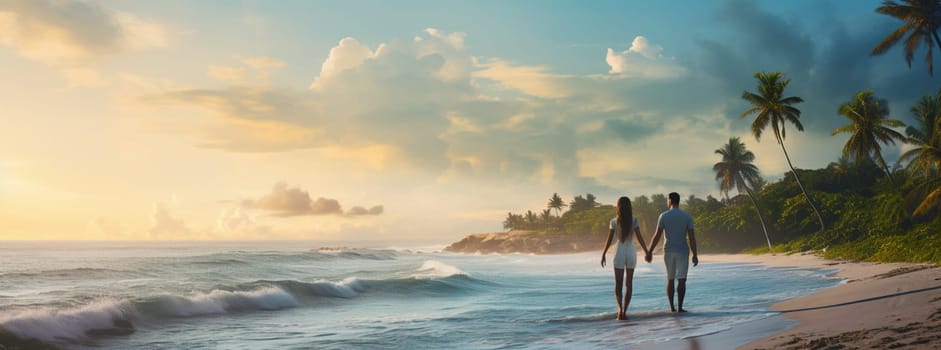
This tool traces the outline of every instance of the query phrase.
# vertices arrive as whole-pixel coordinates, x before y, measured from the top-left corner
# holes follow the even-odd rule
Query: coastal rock
[[[497,253],[501,254],[514,253],[559,254],[598,250],[603,243],[603,238],[592,236],[582,238],[571,235],[557,234],[550,234],[533,231],[514,230],[509,232],[487,233],[469,234],[459,241],[451,244],[444,251],[459,253],[479,253],[484,254]]]

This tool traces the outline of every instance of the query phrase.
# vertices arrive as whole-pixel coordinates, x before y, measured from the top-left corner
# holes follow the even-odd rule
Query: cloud
[[[207,74],[216,80],[241,84],[250,83],[267,84],[271,74],[287,65],[286,63],[277,59],[263,56],[239,59],[239,66],[210,65],[207,70]]]
[[[337,46],[332,48],[323,64],[322,64],[319,76],[315,78],[310,88],[315,90],[322,89],[322,86],[334,76],[345,70],[351,69],[360,65],[367,59],[375,57],[375,53],[371,49],[354,38],[348,37],[340,40]],[[379,51],[384,46],[381,46],[376,50]]]
[[[633,40],[631,45],[626,51],[618,52],[611,48],[607,48],[606,61],[611,68],[609,73],[630,78],[661,79],[677,78],[683,76],[687,73],[685,68],[676,64],[672,59],[665,57],[660,53],[664,50],[661,46],[652,44],[643,36],[636,36]]]
[[[119,223],[110,218],[101,216],[97,216],[89,222],[88,226],[95,232],[108,239],[127,238],[127,232],[123,229]]]
[[[346,214],[352,216],[373,215],[381,215],[384,210],[384,206],[378,205],[380,206],[374,206],[368,209],[359,206],[355,206],[350,209]]]
[[[68,82],[70,88],[85,87],[97,87],[105,85],[106,81],[99,72],[93,69],[83,68],[68,68],[62,70],[63,74]]]
[[[754,71],[783,69],[792,80],[787,93],[805,98],[801,107],[809,141],[828,134],[840,121],[834,109],[852,95],[831,92],[856,89],[839,85],[845,82],[884,91],[897,112],[907,106],[892,99],[902,89],[927,91],[925,81],[901,75],[904,65],[883,71],[881,61],[867,61],[867,55],[853,56],[881,33],[876,29],[849,32],[841,22],[828,22],[822,40],[808,40],[807,33],[816,30],[799,21],[789,21],[749,3],[734,13],[762,18],[770,24],[750,19],[728,18],[716,27],[716,31],[732,29],[735,40],[720,36],[693,38],[694,52],[677,58],[667,57],[662,46],[638,35],[624,52],[610,49],[605,61],[611,68],[592,74],[562,74],[545,65],[524,65],[501,58],[479,58],[466,51],[464,34],[425,30],[416,39],[368,45],[354,38],[343,38],[327,54],[310,86],[234,84],[220,88],[184,88],[146,96],[145,103],[197,106],[212,112],[218,125],[204,135],[200,145],[230,152],[275,152],[311,148],[353,161],[368,162],[376,172],[392,167],[419,172],[443,183],[527,183],[575,193],[606,188],[640,191],[636,187],[652,186],[653,181],[631,181],[655,172],[667,185],[686,181],[684,189],[698,193],[714,192],[711,153],[732,135],[748,135],[750,121],[737,117],[746,107],[740,93],[755,89]],[[769,147],[762,161],[770,177],[781,175],[779,150]],[[831,159],[827,152],[813,152],[805,159],[798,159],[799,167],[825,166]],[[754,59],[754,50],[779,52]],[[780,43],[769,39],[781,35]]]
[[[764,63],[764,69],[769,69],[773,66],[775,70],[782,70],[796,75],[806,74],[813,65],[817,48],[815,41],[811,39],[811,34],[797,21],[787,21],[782,17],[771,12],[762,10],[755,2],[744,0],[731,0],[725,2],[718,12],[718,20],[734,29],[742,41],[739,47],[747,50],[751,61]],[[866,59],[864,55],[859,57],[860,60]],[[778,64],[770,65],[771,61]]]
[[[240,67],[218,66],[209,66],[207,73],[212,78],[222,81],[240,81],[244,79],[245,73],[245,68]]]
[[[493,59],[477,64],[477,67],[482,68],[473,73],[473,77],[489,79],[495,81],[504,89],[515,89],[532,96],[543,98],[564,98],[574,94],[559,76],[548,73],[549,68],[544,66],[526,66],[516,65],[500,59]]]
[[[280,60],[274,58],[263,56],[259,56],[257,57],[249,57],[242,60],[243,63],[255,69],[260,70],[270,70],[283,68],[287,64]]]
[[[445,33],[431,28],[410,42],[394,40],[371,48],[354,38],[344,38],[331,49],[308,90],[302,91],[282,86],[238,84],[216,89],[199,88],[177,89],[144,97],[142,101],[151,104],[179,104],[201,107],[216,114],[219,125],[206,135],[200,146],[236,152],[273,152],[314,147],[327,153],[353,154],[344,150],[382,150],[382,161],[374,164],[419,170],[446,180],[469,179],[501,181],[529,181],[575,187],[578,181],[578,149],[609,141],[634,144],[647,138],[643,133],[656,131],[671,118],[677,118],[669,108],[701,102],[693,96],[686,96],[681,104],[645,98],[655,92],[676,91],[678,82],[626,79],[620,75],[601,74],[582,76],[551,73],[547,67],[518,65],[499,58],[480,60],[465,51],[463,33]],[[640,40],[630,53],[644,59],[657,53],[652,45]],[[285,213],[304,212],[300,208]],[[689,90],[700,86],[687,84]]]
[[[216,232],[220,232],[226,237],[239,237],[255,239],[262,238],[271,238],[276,235],[270,226],[259,224],[250,209],[241,203],[240,204],[228,207],[219,214],[216,224]]]
[[[270,193],[256,200],[250,202],[251,207],[274,212],[278,216],[318,215],[327,214],[336,214],[341,212],[337,201],[322,198],[318,198],[317,202],[313,201],[308,192],[297,188],[291,188],[285,183],[279,182],[272,189]],[[315,202],[317,204],[316,211],[314,206]]]
[[[470,65],[469,60],[450,62],[444,57],[458,55],[460,39],[433,31],[420,41],[380,44],[374,52],[352,38],[343,39],[332,50],[310,90],[302,91],[276,86],[235,84],[221,89],[179,89],[146,97],[141,100],[151,104],[179,104],[199,106],[214,112],[231,124],[249,125],[261,122],[281,127],[282,132],[293,128],[297,141],[285,144],[274,138],[255,138],[246,140],[224,132],[213,132],[203,144],[232,151],[281,150],[304,148],[357,148],[380,147],[391,149],[390,154],[400,155],[397,161],[404,165],[427,169],[448,168],[447,146],[440,137],[452,126],[447,116],[453,110],[462,110],[464,117],[486,119],[500,118],[507,104],[499,101],[483,100],[474,95],[467,77],[462,80],[450,80],[460,75],[457,66]]]
[[[156,203],[151,216],[151,226],[148,231],[150,239],[185,238],[189,238],[191,232],[186,226],[183,220],[175,217],[171,215],[167,206],[163,203]]]
[[[241,202],[244,208],[258,209],[273,212],[277,217],[332,215],[340,215],[344,213],[339,202],[335,199],[319,197],[313,200],[308,192],[296,187],[291,187],[283,182],[279,182],[272,188],[271,192],[256,200],[248,200]],[[347,215],[381,215],[384,207],[380,205],[367,209],[355,205]],[[227,226],[238,226],[247,221],[247,213],[243,212],[227,214],[224,221]]]
[[[228,208],[221,212],[217,219],[217,228],[218,228],[224,231],[236,231],[246,227],[255,225],[255,220],[249,213],[245,206],[237,205]]]
[[[653,135],[656,131],[660,130],[660,126],[655,123],[646,122],[642,117],[636,117],[632,118],[617,118],[605,120],[600,133],[610,134],[610,137],[618,138],[627,143],[637,142]]]
[[[99,58],[123,52],[166,46],[168,41],[167,31],[162,25],[127,13],[110,11],[92,3],[68,0],[10,0],[0,2],[0,44],[12,47],[19,55],[51,65],[72,65],[85,63]]]
[[[341,214],[342,212],[341,206],[337,200],[333,199],[319,197],[315,200],[310,203],[310,214],[313,215],[336,214]]]
[[[443,61],[442,66],[434,74],[439,78],[445,81],[461,81],[467,79],[472,66],[473,59],[465,53],[464,40],[467,34],[460,32],[446,33],[434,28],[427,28],[425,31],[429,38],[418,36],[414,38],[417,56],[421,57],[433,55],[442,57]]]

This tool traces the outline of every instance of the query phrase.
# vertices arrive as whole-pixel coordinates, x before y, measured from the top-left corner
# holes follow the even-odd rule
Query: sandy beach
[[[795,320],[797,325],[782,332],[742,345],[738,349],[882,349],[886,348],[923,349],[941,349],[941,270],[935,265],[900,263],[877,263],[830,261],[808,254],[789,255],[704,255],[702,261],[751,262],[772,266],[823,269],[836,269],[835,276],[846,280],[844,284],[809,295],[787,300],[773,305],[772,309],[781,312],[782,316]]]

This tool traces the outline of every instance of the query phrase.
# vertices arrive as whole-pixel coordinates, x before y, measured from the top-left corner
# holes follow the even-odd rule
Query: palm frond
[[[872,50],[871,55],[880,55],[888,51],[892,47],[910,30],[912,26],[910,23],[906,23],[888,36],[884,39]]]
[[[849,124],[837,128],[832,131],[831,135],[836,135],[842,133],[851,133],[855,131],[855,129],[854,125],[850,124]]]

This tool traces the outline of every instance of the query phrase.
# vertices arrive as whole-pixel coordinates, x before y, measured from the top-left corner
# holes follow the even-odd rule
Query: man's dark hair
[[[673,206],[678,206],[680,201],[680,196],[679,194],[675,192],[672,192],[668,194],[670,204],[675,205]]]

